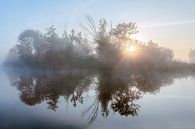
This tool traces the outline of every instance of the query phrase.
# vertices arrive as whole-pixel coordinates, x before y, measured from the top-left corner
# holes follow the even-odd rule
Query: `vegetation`
[[[135,23],[121,23],[111,28],[104,19],[100,20],[98,27],[95,23],[92,18],[88,17],[88,28],[84,29],[92,36],[87,38],[83,36],[81,32],[76,32],[74,29],[69,32],[65,31],[62,36],[56,33],[56,29],[52,26],[46,29],[46,33],[42,33],[36,30],[26,30],[21,33],[18,38],[18,42],[10,51],[4,63],[5,66],[9,66],[12,68],[18,68],[13,71],[9,69],[8,73],[10,80],[12,86],[16,86],[20,93],[20,98],[26,105],[34,105],[46,101],[48,105],[48,108],[55,111],[58,106],[58,100],[62,95],[66,100],[70,100],[75,108],[80,103],[84,102],[83,92],[89,90],[91,85],[96,84],[96,93],[94,102],[87,110],[84,114],[89,114],[89,121],[92,122],[96,119],[99,108],[103,117],[107,117],[111,110],[125,116],[131,115],[134,116],[139,114],[140,105],[136,102],[146,93],[157,93],[161,87],[173,83],[174,79],[188,76],[188,72],[194,70],[194,64],[174,60],[174,55],[171,49],[158,46],[157,44],[151,41],[144,43],[132,38],[132,35],[138,33],[138,31]],[[194,50],[191,50],[189,55],[192,61],[194,60]]]
[[[189,52],[188,56],[190,60],[191,63],[195,63],[195,50],[193,49],[192,48]]]
[[[74,29],[69,32],[65,31],[62,36],[56,33],[56,29],[52,26],[46,29],[46,33],[42,33],[36,30],[26,30],[21,33],[18,38],[18,42],[10,51],[4,63],[7,66],[22,67],[26,67],[36,69],[54,70],[71,69],[101,69],[112,70],[117,69],[125,71],[148,70],[146,69],[160,70],[162,71],[171,70],[175,64],[181,65],[184,62],[173,61],[173,53],[171,49],[160,47],[155,43],[151,41],[147,43],[143,43],[132,38],[132,35],[136,34],[138,31],[135,23],[121,23],[113,27],[109,27],[105,19],[100,20],[98,26],[96,26],[92,18],[88,17],[88,28],[85,28],[92,37],[93,38],[87,38],[83,36],[81,32],[76,32]],[[134,47],[135,51],[129,51],[130,47]]]

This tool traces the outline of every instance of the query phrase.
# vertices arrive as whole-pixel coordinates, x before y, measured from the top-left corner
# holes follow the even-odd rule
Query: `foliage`
[[[157,44],[151,41],[144,43],[132,38],[134,34],[138,33],[137,27],[135,23],[120,23],[113,27],[112,25],[108,25],[106,19],[100,19],[98,27],[92,17],[88,17],[88,28],[85,28],[92,37],[93,38],[87,38],[83,36],[82,32],[77,32],[74,30],[69,31],[71,32],[64,31],[63,35],[59,35],[54,27],[54,26],[47,28],[45,33],[42,33],[36,30],[26,30],[21,33],[18,38],[18,42],[10,51],[7,57],[5,62],[6,66],[10,65],[16,67],[26,67],[38,69],[56,70],[69,69],[91,69],[95,70],[99,69],[110,70],[118,69],[122,71],[131,71],[153,69],[161,71],[170,70],[175,62],[173,59],[173,52],[171,49],[158,46]],[[131,46],[135,46],[137,50],[133,53],[126,51]]]

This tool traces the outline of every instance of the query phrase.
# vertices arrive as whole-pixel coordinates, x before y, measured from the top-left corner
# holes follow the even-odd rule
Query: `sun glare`
[[[133,51],[134,53],[137,49],[138,48],[134,45],[130,45],[132,46],[128,46],[127,50],[132,53]]]
[[[125,57],[129,57],[133,58],[138,56],[139,52],[139,48],[135,45],[129,45],[129,47],[128,45],[124,51]]]

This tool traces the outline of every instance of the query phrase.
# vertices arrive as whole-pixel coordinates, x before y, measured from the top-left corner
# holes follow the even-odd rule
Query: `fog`
[[[193,68],[192,64],[190,63],[174,60],[174,54],[172,50],[168,48],[162,47],[152,41],[146,42],[141,42],[131,37],[138,33],[137,27],[135,23],[120,23],[115,26],[109,25],[105,19],[100,19],[98,26],[96,23],[91,17],[87,17],[88,21],[85,27],[83,27],[83,32],[78,32],[73,29],[69,32],[66,31],[61,35],[58,34],[54,26],[47,28],[45,32],[41,32],[38,30],[28,29],[21,32],[18,38],[18,42],[9,52],[4,62],[4,66],[19,67],[26,67],[32,69],[50,70],[77,69],[89,69],[98,70],[102,69],[109,70],[117,70],[127,72],[131,72],[151,70],[160,71],[173,71],[192,70],[188,68]],[[189,56],[191,58],[191,62],[193,62],[194,54],[193,50],[191,50]],[[85,36],[82,34],[87,32],[89,36]]]
[[[32,106],[43,103],[46,103],[49,110],[56,111],[59,107],[60,103],[59,99],[62,98],[66,101],[71,103],[72,107],[76,107],[81,104],[85,104],[87,97],[84,93],[91,92],[91,88],[95,90],[94,98],[90,102],[90,106],[86,108],[83,112],[83,118],[88,120],[89,124],[90,123],[94,122],[99,114],[103,117],[108,117],[112,111],[120,114],[122,116],[137,116],[142,108],[138,100],[142,99],[144,95],[149,94],[155,94],[159,93],[162,87],[169,86],[173,84],[175,79],[186,78],[193,75],[192,73],[184,71],[154,71],[156,70],[129,72],[130,71],[125,72],[120,70],[96,70],[96,71],[87,69],[83,70],[74,69],[70,70],[56,71],[39,71],[28,69],[20,68],[14,69],[8,68],[5,69],[10,81],[10,85],[16,88],[19,92],[19,97],[21,101],[27,105]]]
[[[1,51],[0,58],[0,129],[73,129],[121,129],[158,129],[162,128],[175,129],[181,128],[186,129],[194,129],[195,125],[195,93],[195,50],[194,43],[195,39],[194,35],[195,31],[195,1],[191,0],[157,1],[126,0],[122,1],[116,0],[75,0],[71,1],[61,0],[57,1],[45,0],[20,0],[14,1],[0,0],[0,23],[1,27],[0,44]]]
[[[120,115],[129,116],[129,115],[134,116],[138,115],[141,107],[137,101],[141,99],[146,93],[154,94],[159,92],[161,87],[171,85],[175,79],[183,78],[194,75],[194,66],[193,62],[190,63],[174,60],[174,54],[172,50],[168,48],[162,47],[152,41],[145,43],[132,38],[132,35],[138,33],[137,27],[135,23],[120,23],[115,26],[108,25],[105,19],[101,19],[98,26],[96,25],[92,18],[88,16],[88,26],[84,27],[84,31],[89,33],[88,37],[83,36],[83,32],[78,32],[72,29],[70,32],[64,31],[63,35],[57,34],[54,26],[47,28],[45,32],[40,32],[37,30],[30,29],[22,31],[18,38],[18,43],[10,50],[4,63],[5,69],[9,77],[10,84],[19,90],[20,100],[27,105],[35,105],[43,102],[47,102],[48,108],[55,111],[58,107],[58,99],[62,96],[68,101],[70,101],[74,107],[84,102],[84,98],[83,93],[87,92],[94,83],[96,87],[95,97],[94,101],[84,114],[88,116],[89,123],[92,123],[96,118],[100,108],[101,113],[103,117],[107,117],[111,111],[119,113]],[[194,51],[191,50],[189,55],[193,61]]]
[[[195,63],[195,49],[192,49],[190,50],[188,55],[191,63]]]

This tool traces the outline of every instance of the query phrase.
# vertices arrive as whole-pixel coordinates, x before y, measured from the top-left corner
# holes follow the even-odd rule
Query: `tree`
[[[119,46],[123,46],[123,47],[130,42],[132,42],[131,35],[138,33],[137,27],[135,23],[131,23],[132,22],[128,23],[121,23],[116,26],[116,28],[112,29],[112,35],[114,35],[116,42]]]
[[[42,35],[37,31],[29,29],[30,30],[26,30],[22,32],[19,36],[18,40],[19,44],[16,45],[17,50],[18,54],[22,61],[23,61],[30,66],[32,66],[35,62],[36,57],[40,54],[41,50],[42,51],[40,46],[41,40]]]
[[[190,60],[191,63],[195,63],[195,49],[190,49],[188,56]]]

